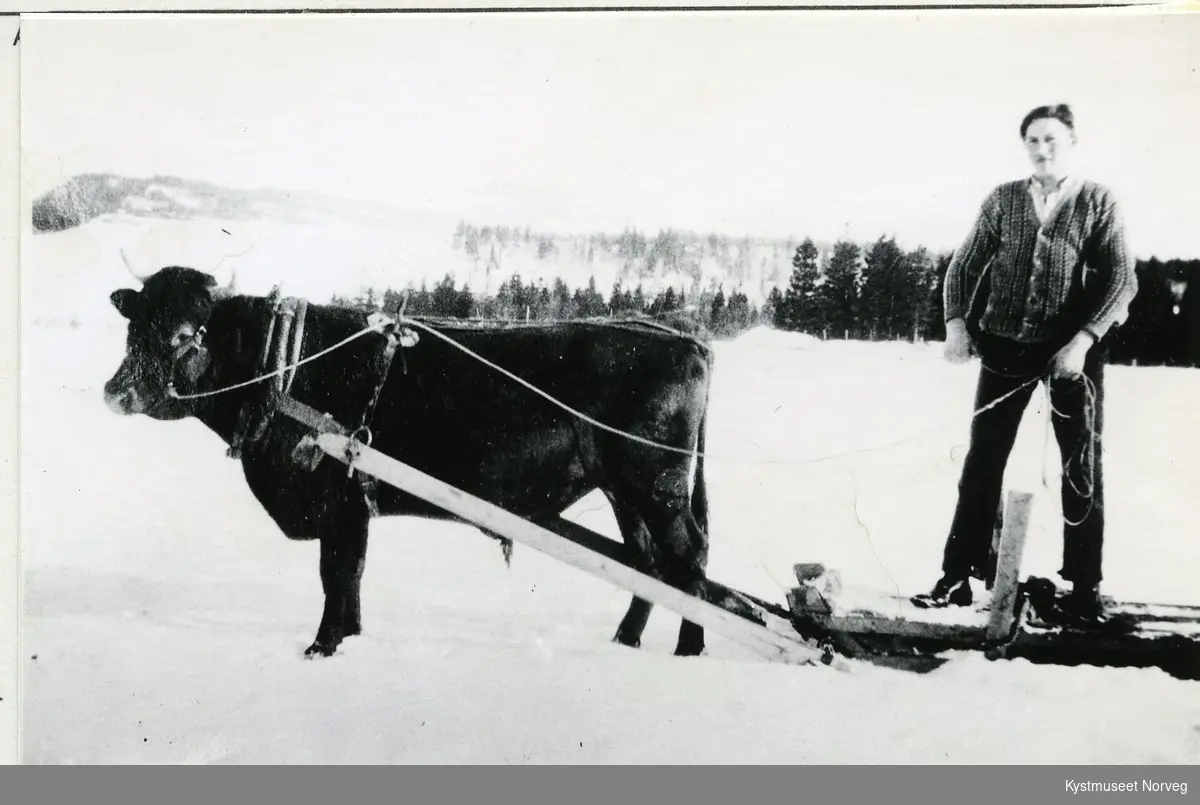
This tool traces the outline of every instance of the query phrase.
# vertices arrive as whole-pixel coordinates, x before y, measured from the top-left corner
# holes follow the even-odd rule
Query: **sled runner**
[[[1079,621],[1059,604],[1064,595],[1051,580],[1035,577],[1019,580],[1020,560],[1028,518],[1030,494],[1010,491],[998,543],[996,567],[991,599],[980,608],[964,607],[925,609],[903,596],[879,596],[866,603],[843,603],[838,574],[817,563],[795,565],[799,585],[788,596],[797,631],[811,639],[827,641],[845,656],[875,660],[881,657],[906,658],[913,667],[937,667],[946,651],[981,650],[991,659],[1019,658],[1038,663],[1131,667],[1157,667],[1181,679],[1200,679],[1200,607],[1175,605],[1108,601],[1105,620],[1097,622]]]

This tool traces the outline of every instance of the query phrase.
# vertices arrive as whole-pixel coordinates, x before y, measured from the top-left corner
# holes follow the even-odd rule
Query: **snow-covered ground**
[[[673,658],[678,616],[656,610],[638,652],[609,642],[629,594],[518,545],[509,569],[495,543],[467,527],[400,519],[374,522],[363,589],[364,631],[328,660],[302,661],[322,611],[316,544],[287,542],[257,505],[218,440],[196,422],[163,423],[113,415],[103,405],[100,388],[122,357],[123,328],[106,295],[125,281],[108,251],[94,260],[108,268],[81,275],[83,247],[54,247],[38,244],[43,279],[27,282],[22,381],[24,600],[22,730],[25,763],[1197,763],[1200,759],[1200,698],[1197,687],[1156,670],[1064,668],[962,655],[928,676],[857,665],[854,673],[771,664],[713,633],[704,658]],[[760,330],[719,345],[707,461],[712,514],[710,575],[729,585],[783,604],[796,561],[821,561],[838,568],[849,590],[913,593],[935,580],[964,450],[977,365],[948,366],[936,345],[837,343]],[[1109,529],[1105,556],[1106,594],[1136,600],[1195,603],[1199,562],[1196,441],[1200,372],[1110,366],[1106,455]],[[1024,571],[1054,577],[1061,551],[1055,445],[1046,441],[1044,402],[1038,393],[1031,404],[1009,467],[1008,484],[1037,493]],[[568,515],[611,536],[617,533],[603,498],[588,498]],[[77,232],[53,237],[94,243]]]

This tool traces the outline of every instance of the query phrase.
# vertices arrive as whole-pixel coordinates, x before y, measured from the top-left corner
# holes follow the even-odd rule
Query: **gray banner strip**
[[[872,803],[938,805],[1035,803],[1042,805],[1061,803],[1163,803],[1196,801],[1200,796],[1200,767],[862,767],[709,767],[581,767],[497,768],[463,767],[417,768],[355,767],[223,768],[14,768],[3,772],[3,801],[16,804],[89,802],[96,803],[253,803],[418,803],[560,804],[671,803]]]

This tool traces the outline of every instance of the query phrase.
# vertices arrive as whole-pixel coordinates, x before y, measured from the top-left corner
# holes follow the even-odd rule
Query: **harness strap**
[[[271,366],[276,374],[262,400],[245,404],[239,414],[239,422],[228,455],[238,459],[246,447],[261,441],[275,413],[279,412],[301,423],[316,433],[338,433],[369,444],[372,439],[370,427],[397,348],[415,341],[412,333],[407,340],[396,332],[396,322],[389,317],[373,315],[371,321],[385,337],[384,344],[372,361],[375,384],[357,429],[352,431],[333,418],[293,398],[290,393],[301,357],[308,301],[302,298],[280,298],[277,287],[271,294],[271,312],[266,325],[266,337],[259,367],[264,373]],[[311,470],[316,468],[324,454],[310,433],[298,443],[291,454],[292,459]],[[378,480],[369,474],[357,473],[369,511],[373,516],[379,514],[376,499]],[[348,475],[352,477],[356,472],[351,465]]]
[[[373,367],[377,378],[373,392],[366,406],[358,429],[354,435],[365,434],[368,445],[373,438],[370,428],[378,401],[387,379],[391,364],[400,341],[394,321],[380,323],[386,339],[381,351],[376,354]],[[359,473],[359,479],[370,513],[374,516],[378,514],[376,498],[378,479],[369,474]],[[351,464],[349,470],[350,475],[356,472]]]
[[[308,302],[305,298],[295,299],[295,319],[291,353],[288,360],[289,369],[281,380],[281,393],[286,396],[290,391],[294,379],[298,370],[298,365],[301,355]]]
[[[264,371],[273,364],[277,374],[267,388],[262,399],[245,403],[239,413],[238,425],[227,453],[231,458],[240,458],[246,447],[257,443],[263,438],[276,410],[289,391],[297,371],[296,363],[302,348],[308,300],[290,297],[280,298],[278,285],[269,298],[271,303],[263,349],[260,358],[260,369]]]

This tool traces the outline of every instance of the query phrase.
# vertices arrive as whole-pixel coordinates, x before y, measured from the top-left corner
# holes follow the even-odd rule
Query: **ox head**
[[[115,308],[128,322],[125,357],[113,377],[105,384],[104,395],[107,406],[121,415],[142,414],[161,420],[179,419],[189,415],[191,407],[169,395],[172,384],[182,392],[196,383],[210,369],[211,357],[204,342],[205,326],[216,302],[233,294],[233,281],[222,287],[212,275],[189,268],[169,266],[147,277],[137,277],[142,284],[141,290],[119,289],[111,294],[110,299]]]

